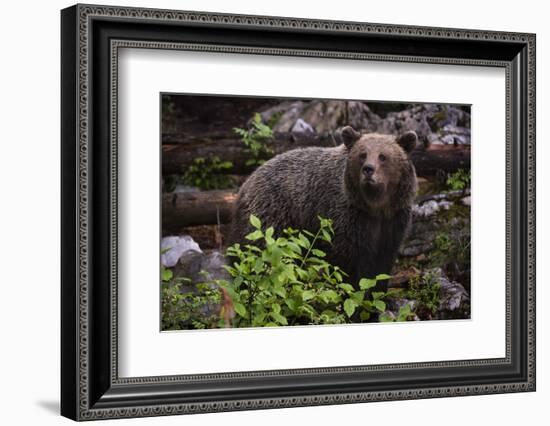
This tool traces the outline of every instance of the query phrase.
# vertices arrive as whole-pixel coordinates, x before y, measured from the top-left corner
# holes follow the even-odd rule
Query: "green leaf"
[[[307,300],[311,300],[315,295],[315,291],[313,290],[307,290],[302,293],[302,300],[307,301]]]
[[[280,262],[283,254],[282,250],[278,247],[277,246],[273,246],[270,248],[271,254],[269,257],[269,261],[273,266],[277,266]]]
[[[325,303],[332,302],[337,302],[339,298],[339,296],[337,292],[333,290],[325,290],[320,293],[319,296]]]
[[[306,314],[310,316],[314,316],[318,314],[317,313],[314,308],[310,305],[309,304],[305,304],[301,306],[301,311]]]
[[[406,321],[411,314],[411,312],[412,314],[410,305],[407,304],[407,305],[401,307],[399,311],[397,321]]]
[[[384,292],[372,292],[372,298],[375,300],[381,299],[387,294]]]
[[[236,292],[233,288],[229,287],[226,288],[228,292],[230,297],[234,304],[240,300],[240,294]]]
[[[353,286],[349,284],[345,283],[341,283],[343,284],[339,284],[339,288],[340,288],[346,292],[347,293],[351,293],[355,290]]]
[[[358,305],[362,303],[363,301],[365,292],[361,290],[362,291],[357,291],[351,294],[350,296]]]
[[[355,311],[357,304],[353,299],[346,299],[344,303],[344,310],[348,317],[351,317]]]
[[[254,272],[259,274],[260,273],[263,271],[264,264],[261,258],[257,258],[254,264],[253,270]]]
[[[376,286],[376,280],[372,279],[362,278],[359,283],[359,287],[363,290],[366,290],[372,288]]]
[[[257,229],[260,229],[261,227],[261,223],[260,219],[256,216],[252,214],[250,216],[250,222],[253,227]]]
[[[298,245],[292,242],[288,241],[287,244],[288,247],[294,252],[301,255],[302,251],[301,247]]]
[[[161,274],[162,280],[163,281],[169,281],[172,279],[173,275],[173,274],[172,270],[166,268],[162,268]]]
[[[257,326],[261,326],[265,319],[266,315],[266,313],[256,313],[254,316],[253,321],[253,325]]]
[[[242,304],[237,302],[237,303],[234,302],[233,306],[236,313],[242,317],[245,318],[247,314],[245,306]]]
[[[305,280],[308,278],[308,275],[306,271],[300,268],[297,268],[296,271],[300,279]]]
[[[301,246],[307,249],[309,249],[311,244],[310,243],[308,239],[301,233],[299,234],[299,238],[297,241]]]
[[[281,310],[281,306],[277,303],[275,303],[271,305],[271,308],[273,312],[278,314],[278,312],[279,314]]]
[[[391,278],[391,275],[385,274],[380,274],[376,276],[376,280],[387,280]]]
[[[247,235],[246,236],[245,238],[249,240],[254,241],[259,239],[263,237],[263,234],[261,230],[257,230]]]
[[[295,265],[293,264],[282,264],[284,265],[283,267],[284,275],[291,281],[296,281],[295,269]]]
[[[327,254],[323,251],[318,249],[312,249],[312,251],[311,251],[315,256],[320,257],[325,257],[326,255]]]
[[[384,313],[379,316],[379,322],[394,322],[394,321],[393,317],[389,314],[388,313]]]
[[[381,312],[384,312],[386,309],[386,303],[381,300],[374,300],[373,303],[374,307]]]
[[[361,311],[360,316],[361,321],[366,321],[371,318],[369,317],[371,316],[370,312],[366,311]]]
[[[286,290],[283,288],[285,287],[275,287],[273,290],[274,293],[280,297],[284,299],[286,296]]]
[[[299,301],[295,299],[287,299],[286,298],[285,303],[291,311],[295,312],[301,305],[301,301]]]
[[[274,228],[272,227],[270,227],[266,230],[265,237],[266,235],[266,239],[271,239],[274,233]]]
[[[276,321],[280,324],[284,325],[288,325],[287,319],[282,315],[279,313],[271,312],[270,316]]]

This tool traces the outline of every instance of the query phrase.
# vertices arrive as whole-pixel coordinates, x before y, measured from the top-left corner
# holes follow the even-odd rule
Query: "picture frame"
[[[258,409],[532,391],[536,390],[535,347],[535,34],[347,22],[89,5],[79,4],[61,11],[62,93],[61,145],[62,177],[61,382],[61,414],[74,420],[86,420]],[[118,256],[117,116],[117,90],[121,76],[117,74],[118,49],[123,48],[207,51],[274,56],[290,56],[432,64],[472,65],[503,68],[506,76],[506,256],[506,326],[505,357],[371,365],[342,365],[313,368],[138,377],[119,377],[117,260]]]

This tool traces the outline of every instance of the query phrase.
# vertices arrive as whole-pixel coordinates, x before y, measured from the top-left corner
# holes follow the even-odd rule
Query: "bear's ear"
[[[415,148],[417,144],[418,139],[417,134],[413,131],[408,131],[397,138],[397,142],[403,149],[406,153],[408,153],[412,152]]]
[[[361,133],[356,131],[353,127],[349,126],[346,126],[341,129],[340,134],[343,143],[345,144],[346,148],[351,149],[357,140],[361,137]]]

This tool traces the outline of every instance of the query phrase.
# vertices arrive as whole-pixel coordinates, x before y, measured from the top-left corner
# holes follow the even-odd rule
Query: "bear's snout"
[[[367,164],[362,167],[362,172],[367,178],[371,178],[375,171],[375,167],[374,166],[370,164]]]

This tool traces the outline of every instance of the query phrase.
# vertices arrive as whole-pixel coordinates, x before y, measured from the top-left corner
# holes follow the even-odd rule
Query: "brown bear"
[[[347,125],[338,133],[342,144],[331,148],[313,147],[292,150],[276,156],[257,169],[240,188],[233,214],[230,242],[245,242],[244,236],[252,231],[249,221],[250,214],[258,216],[266,227],[273,226],[278,233],[289,227],[316,232],[319,226],[318,216],[331,219],[335,233],[332,246],[327,249],[327,260],[349,274],[348,281],[355,286],[361,278],[373,278],[380,273],[390,274],[400,245],[411,218],[411,208],[417,189],[417,183],[415,169],[409,155],[416,145],[418,139],[416,133],[408,132],[398,137],[380,134],[362,134]]]

